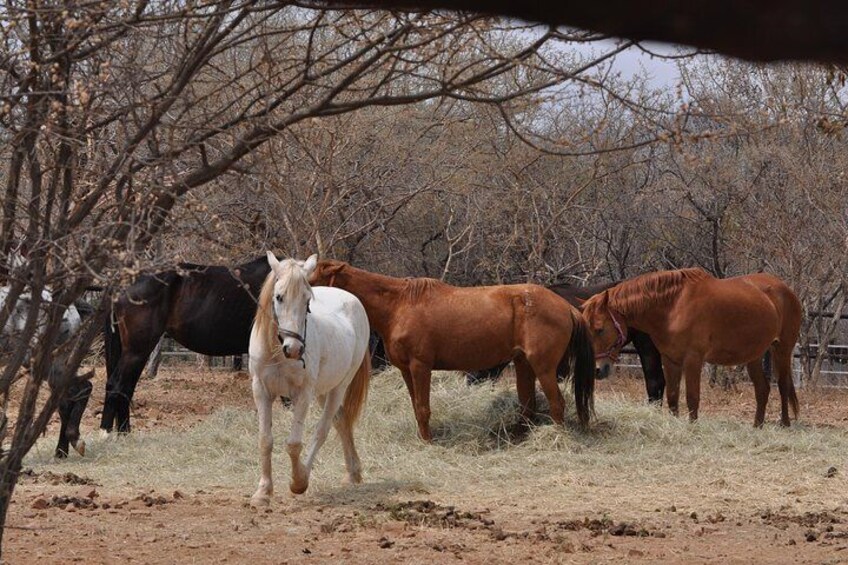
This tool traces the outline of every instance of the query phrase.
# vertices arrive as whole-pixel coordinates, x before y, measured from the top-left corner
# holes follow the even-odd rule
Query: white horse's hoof
[[[86,442],[81,439],[76,442],[72,444],[72,445],[76,451],[81,455],[79,456],[85,456],[86,446]]]
[[[345,475],[345,476],[342,480],[342,485],[357,485],[362,483],[362,477],[361,472],[357,472],[353,473],[349,473]]]
[[[108,430],[102,429],[100,431],[100,438],[103,440],[109,439],[112,435]]]
[[[257,508],[262,508],[270,506],[270,496],[264,494],[260,494],[256,493],[251,497],[250,506]]]

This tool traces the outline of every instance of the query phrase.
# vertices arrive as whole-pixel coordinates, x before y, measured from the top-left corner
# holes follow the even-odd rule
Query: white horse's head
[[[9,316],[5,325],[0,332],[0,355],[6,355],[10,353],[17,347],[21,346],[20,336],[25,330],[29,316],[34,315],[31,311],[32,301],[32,294],[28,291],[21,293],[16,302],[9,310]],[[81,317],[75,305],[70,305],[63,313],[58,338],[55,345],[60,346],[71,340],[81,327]],[[52,305],[53,299],[52,294],[44,288],[41,293],[42,299],[40,308],[36,313],[36,339],[43,333],[47,310]],[[1,286],[0,291],[0,308],[5,308],[11,290],[9,286]],[[31,352],[27,352],[26,356],[27,360]]]
[[[305,261],[290,259],[279,261],[270,250],[267,255],[274,279],[272,299],[277,339],[281,343],[284,357],[301,361],[306,345],[309,305],[313,295],[308,279],[317,266],[317,255],[312,255]]]

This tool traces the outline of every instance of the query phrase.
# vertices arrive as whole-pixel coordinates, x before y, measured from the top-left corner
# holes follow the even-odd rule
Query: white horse
[[[2,333],[4,338],[13,342],[17,335],[24,331],[27,321],[32,301],[29,291],[20,294],[16,303],[12,308]],[[59,345],[66,342],[79,330],[81,324],[81,317],[75,305],[70,305],[63,314],[60,327]],[[9,286],[1,286],[0,291],[0,310],[4,307],[11,290]],[[52,302],[52,295],[46,288],[42,293],[42,313]],[[9,353],[11,346],[4,343],[0,350],[4,353]]]
[[[79,421],[86,406],[91,389],[91,383],[85,378],[79,378],[69,386],[59,406],[61,425],[59,441],[56,451],[56,457],[67,457],[69,444],[73,446],[81,455],[85,454],[86,442],[79,437]],[[11,307],[8,318],[0,334],[0,364],[4,364],[8,358],[16,349],[26,345],[21,342],[21,337],[25,330],[32,305],[32,296],[30,292],[20,294],[15,304]],[[81,327],[82,320],[76,305],[70,304],[63,313],[56,345],[60,346],[70,341]],[[47,309],[53,303],[52,294],[46,289],[41,291],[42,303],[37,320],[38,326],[33,341],[41,335]],[[60,356],[53,360],[50,370],[51,376],[48,380],[48,385],[53,386],[52,374],[61,373],[65,359]],[[4,308],[8,300],[11,290],[10,286],[0,286],[0,309]],[[29,365],[29,351],[33,344],[27,346],[27,356],[22,364]]]
[[[317,254],[304,261],[288,260],[280,261],[269,251],[268,260],[271,270],[261,290],[257,312],[249,343],[249,370],[252,377],[252,389],[258,413],[261,474],[258,488],[252,498],[253,505],[268,505],[273,491],[271,456],[273,444],[271,411],[274,398],[286,396],[292,399],[293,420],[286,448],[292,463],[291,491],[299,495],[307,490],[310,472],[331,425],[335,425],[343,446],[348,482],[361,483],[361,464],[354,445],[353,428],[366,398],[370,371],[369,339],[370,329],[365,309],[355,296],[341,289],[328,287],[310,288],[308,278],[317,265]],[[314,397],[323,405],[323,412],[316,428],[305,463],[300,460],[303,430],[308,408]]]

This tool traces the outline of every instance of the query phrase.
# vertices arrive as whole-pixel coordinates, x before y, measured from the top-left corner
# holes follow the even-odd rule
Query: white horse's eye
[[[283,300],[283,299],[282,295],[277,294],[275,298],[276,298],[277,302],[282,302]]]

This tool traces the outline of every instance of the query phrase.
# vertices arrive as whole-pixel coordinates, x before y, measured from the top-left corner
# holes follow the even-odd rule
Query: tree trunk
[[[8,510],[18,478],[21,468],[21,459],[17,457],[6,456],[0,464],[0,554],[1,556],[4,548],[3,544]]]

